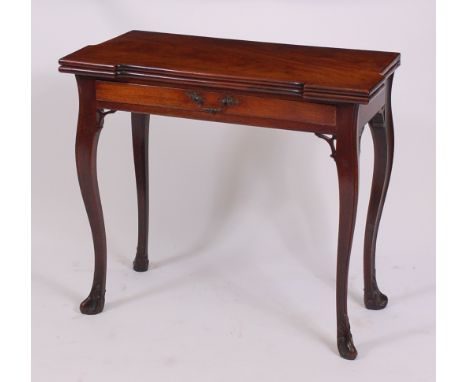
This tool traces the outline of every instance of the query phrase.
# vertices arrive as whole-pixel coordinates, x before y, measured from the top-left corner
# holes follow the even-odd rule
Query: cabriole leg
[[[364,244],[364,302],[367,309],[377,310],[385,308],[388,302],[388,298],[379,290],[376,279],[375,258],[377,236],[382,212],[387,192],[392,168],[394,144],[392,111],[390,101],[392,78],[390,78],[387,84],[386,105],[384,109],[375,116],[369,123],[369,125],[374,144],[374,170],[366,226]]]
[[[337,108],[337,135],[315,133],[317,136],[327,141],[331,149],[331,157],[335,159],[337,168],[339,187],[339,225],[337,259],[336,294],[337,336],[337,344],[340,355],[346,359],[352,360],[356,358],[357,351],[354,345],[351,333],[347,309],[348,279],[349,265],[357,211],[359,172],[359,142],[360,138],[357,126],[358,105],[348,105]]]
[[[352,360],[356,358],[357,351],[353,343],[347,310],[348,276],[350,258],[357,211],[359,172],[359,159],[357,119],[358,107],[354,105],[338,108],[337,122],[338,130],[336,138],[336,151],[334,155],[337,168],[339,185],[339,225],[337,259],[336,293],[337,325],[337,344],[340,355],[346,359]]]
[[[79,113],[75,149],[78,178],[81,191],[92,233],[95,257],[94,277],[90,294],[80,305],[80,309],[83,314],[97,314],[103,310],[105,299],[106,275],[106,238],[104,222],[98,186],[96,166],[96,160],[97,148],[100,132],[103,126],[104,112],[96,109],[95,90],[95,80],[77,76],[77,80],[79,95]]]
[[[149,213],[148,188],[148,150],[149,122],[150,116],[147,114],[131,113],[132,126],[133,148],[134,161],[136,180],[138,212],[138,237],[137,252],[133,265],[134,271],[142,272],[148,270],[148,217]]]

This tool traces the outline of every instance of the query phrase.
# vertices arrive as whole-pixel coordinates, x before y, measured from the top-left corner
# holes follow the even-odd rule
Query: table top
[[[245,41],[141,31],[131,31],[100,44],[87,46],[60,59],[60,71],[99,78],[107,78],[125,81],[153,81],[184,85],[210,86],[271,94],[289,95],[314,100],[362,103],[368,103],[372,97],[384,84],[385,79],[400,65],[400,54],[393,52],[358,50]]]

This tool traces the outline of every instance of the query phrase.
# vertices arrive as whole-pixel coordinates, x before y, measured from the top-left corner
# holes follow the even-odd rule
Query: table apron
[[[228,91],[228,92],[194,89],[175,88],[159,86],[142,85],[105,81],[96,81],[96,99],[98,107],[118,110],[214,121],[278,128],[282,129],[328,133],[336,132],[336,117],[337,109],[334,105],[247,95]]]

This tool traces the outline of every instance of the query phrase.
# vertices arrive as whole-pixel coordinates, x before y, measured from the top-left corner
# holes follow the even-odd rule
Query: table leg
[[[366,308],[376,310],[385,308],[388,302],[388,298],[379,290],[376,279],[375,260],[376,241],[382,212],[389,183],[392,168],[394,144],[393,129],[393,121],[390,100],[393,75],[387,82],[386,97],[386,104],[384,109],[371,119],[369,125],[374,144],[374,168],[371,192],[368,210],[364,244],[364,301]]]
[[[148,270],[148,217],[149,213],[148,188],[148,146],[149,126],[150,114],[131,113],[132,126],[133,148],[137,193],[138,215],[138,240],[136,256],[133,263],[133,267],[135,271],[142,272]]]
[[[354,105],[343,106],[338,109],[337,120],[336,150],[334,156],[337,167],[339,186],[339,202],[340,208],[337,259],[336,298],[337,320],[337,342],[339,353],[344,359],[356,359],[357,351],[353,343],[347,310],[348,278],[349,264],[356,218],[358,195],[359,169],[359,140],[357,124],[358,106]]]
[[[103,310],[105,299],[106,273],[106,236],[102,209],[98,186],[96,166],[96,158],[99,135],[103,125],[104,113],[96,108],[95,91],[95,81],[91,79],[77,76],[77,80],[79,96],[79,113],[75,147],[76,163],[80,188],[91,228],[94,246],[95,260],[94,278],[89,296],[81,303],[80,309],[83,314],[97,314]]]

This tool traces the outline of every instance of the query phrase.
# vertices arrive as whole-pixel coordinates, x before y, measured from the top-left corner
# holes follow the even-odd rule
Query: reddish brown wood
[[[336,138],[336,151],[334,156],[337,166],[339,185],[339,201],[340,205],[338,243],[336,291],[337,321],[337,342],[340,355],[346,359],[355,359],[357,354],[351,335],[347,309],[348,271],[356,217],[358,197],[359,171],[359,160],[358,127],[357,123],[359,107],[355,105],[341,106],[338,110],[338,130]]]
[[[135,104],[149,106],[157,106],[165,108],[180,110],[195,111],[205,114],[234,115],[286,121],[295,121],[303,123],[330,126],[336,126],[336,110],[334,106],[294,100],[279,100],[272,97],[262,97],[240,94],[232,91],[228,93],[199,90],[188,90],[177,88],[171,88],[159,86],[150,86],[98,81],[96,90],[97,100],[102,102]]]
[[[75,150],[79,184],[91,228],[94,246],[95,258],[95,266],[93,282],[90,294],[80,305],[80,309],[83,314],[97,314],[103,310],[105,298],[106,274],[106,238],[103,215],[98,187],[96,163],[98,139],[103,125],[104,114],[96,108],[95,91],[95,80],[77,76],[77,80],[79,96],[79,112]]]
[[[391,106],[391,91],[393,75],[388,80],[386,86],[386,103],[384,109],[373,117],[369,122],[369,126],[372,134],[374,145],[374,171],[366,225],[364,245],[364,298],[365,306],[369,309],[377,310],[385,308],[388,302],[388,298],[379,290],[376,279],[375,256],[377,235],[382,212],[389,184],[393,162],[394,140],[392,111]]]
[[[148,165],[148,148],[149,126],[150,114],[131,113],[133,145],[134,165],[135,169],[137,193],[138,215],[138,238],[137,251],[133,266],[135,271],[142,272],[148,270],[148,235],[149,205],[148,186],[149,188]]]
[[[168,83],[181,87],[188,86],[205,86],[213,88],[240,89],[263,93],[295,95],[299,98],[358,103],[367,103],[374,93],[384,84],[384,80],[399,64],[399,53],[355,50],[255,42],[138,31],[131,31],[98,45],[88,46],[61,59],[60,71],[102,78],[108,78],[131,82],[135,79]]]
[[[334,133],[337,126],[321,125],[307,122],[307,123],[283,119],[282,120],[267,118],[262,118],[251,116],[246,116],[234,115],[223,113],[211,113],[195,110],[190,110],[171,108],[154,105],[152,106],[126,103],[122,103],[102,101],[97,101],[97,107],[105,109],[113,109],[125,111],[152,114],[185,118],[210,121],[254,126],[297,131],[309,132]]]
[[[375,155],[374,173],[366,228],[364,258],[365,306],[371,309],[382,309],[388,300],[378,289],[375,277],[375,249],[378,228],[389,181],[393,157],[393,125],[390,99],[393,74],[401,59],[398,53],[298,46],[132,31],[101,44],[84,48],[61,59],[59,71],[77,74],[80,102],[76,147],[78,176],[93,235],[95,254],[95,272],[91,292],[80,308],[84,314],[95,314],[103,310],[106,272],[106,240],[96,172],[96,149],[105,109],[132,111],[132,130],[138,206],[138,243],[134,266],[136,271],[146,271],[148,266],[148,138],[149,114],[154,114],[311,132],[326,140],[337,165],[340,210],[337,258],[336,300],[337,316],[337,342],[340,355],[349,360],[357,356],[350,329],[347,306],[348,271],[357,210],[359,167],[359,141],[364,126],[368,121],[373,136]]]

